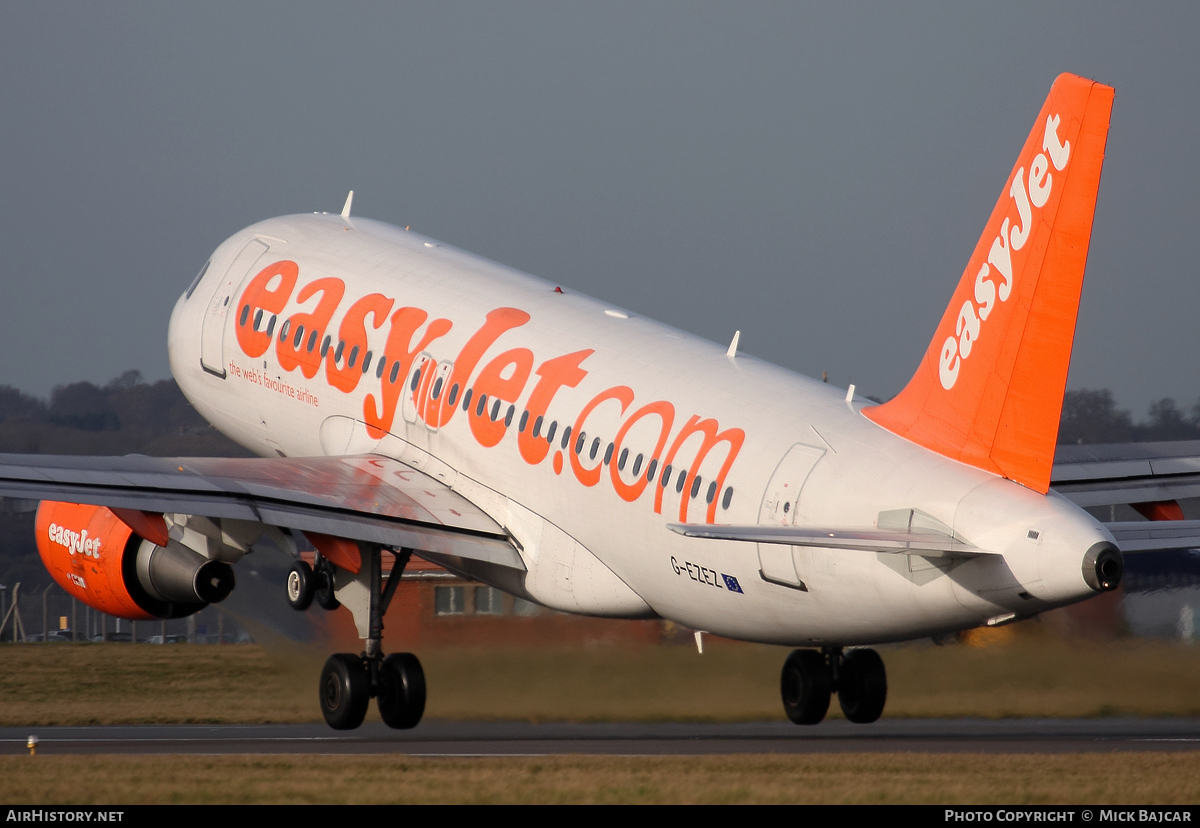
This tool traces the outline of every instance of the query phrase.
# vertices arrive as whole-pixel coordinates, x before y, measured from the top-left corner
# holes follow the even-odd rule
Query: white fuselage
[[[220,245],[203,277],[173,309],[169,343],[172,371],[187,397],[214,426],[258,454],[296,456],[384,453],[421,469],[464,494],[510,532],[528,569],[519,580],[483,568],[470,574],[559,610],[620,617],[660,617],[729,637],[785,644],[865,644],[941,633],[1037,612],[1094,595],[1080,569],[1087,549],[1111,538],[1097,522],[1053,492],[1046,496],[910,443],[861,416],[864,400],[749,357],[732,357],[713,344],[412,233],[373,221],[322,214],[284,217],[256,224]],[[760,524],[873,527],[906,510],[989,554],[963,559],[688,538],[667,530],[669,523]],[[296,276],[278,311],[240,320],[249,284],[265,267],[284,260],[296,263]]]

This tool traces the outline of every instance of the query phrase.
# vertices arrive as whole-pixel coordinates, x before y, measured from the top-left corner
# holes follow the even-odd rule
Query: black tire
[[[421,721],[426,701],[426,685],[422,667],[417,657],[409,653],[388,655],[383,661],[379,673],[379,685],[377,695],[377,703],[380,714],[385,724],[394,729],[411,729]]]
[[[875,650],[862,649],[846,652],[840,665],[837,691],[840,706],[847,719],[855,723],[872,723],[881,716],[886,702],[887,692],[886,672],[882,660]]]
[[[794,650],[785,661],[781,678],[781,694],[785,711],[789,719],[796,724],[813,725],[822,721],[828,709],[831,698],[831,683],[829,671],[822,653],[812,650]]]
[[[311,567],[304,560],[297,560],[288,571],[286,583],[286,593],[288,604],[297,611],[304,611],[311,605],[314,595],[315,576]]]
[[[341,606],[335,591],[335,568],[327,561],[321,558],[318,562],[314,573],[315,577],[314,598],[319,607],[330,611],[335,610]]]
[[[331,655],[323,667],[320,679],[319,693],[322,712],[328,725],[336,730],[348,730],[358,728],[365,718],[370,699],[369,678],[361,657],[344,653]]]

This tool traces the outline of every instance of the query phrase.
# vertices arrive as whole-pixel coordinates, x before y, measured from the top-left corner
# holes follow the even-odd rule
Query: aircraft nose
[[[1082,566],[1083,577],[1088,586],[1099,592],[1115,590],[1119,586],[1123,571],[1123,558],[1120,551],[1114,544],[1102,541],[1092,545],[1084,555]]]

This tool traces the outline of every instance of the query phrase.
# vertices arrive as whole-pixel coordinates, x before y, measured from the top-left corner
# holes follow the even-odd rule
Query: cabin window
[[[497,398],[494,401],[491,413],[491,420],[494,422],[499,419],[499,415],[501,404],[501,400]]]
[[[727,487],[725,491],[722,500],[722,508],[726,510],[729,508],[733,492],[732,487]]]
[[[443,386],[444,380],[442,377],[438,377],[435,382],[434,387],[432,393],[432,397],[435,401],[439,398],[441,390]]]
[[[529,414],[528,410],[524,410],[519,421],[518,429],[520,433],[524,433],[528,420]]]
[[[450,390],[448,398],[448,405],[452,407],[456,404],[459,389],[459,385],[455,383]]]
[[[322,345],[320,351],[320,357],[325,358],[330,348],[331,344],[331,338],[328,334],[322,342]]]
[[[304,337],[304,325],[298,325],[293,340],[293,349],[298,350]]]
[[[623,449],[618,462],[618,469],[623,471],[627,461],[629,453],[628,449]]]
[[[481,394],[478,399],[475,413],[478,418],[482,416],[487,404],[487,394]]]
[[[539,436],[543,422],[543,418],[540,414],[536,419],[534,423],[532,435],[535,438]],[[552,436],[548,436],[548,442],[552,440]]]
[[[680,471],[681,472],[677,480],[676,489],[677,493],[681,493],[683,489],[686,482],[687,474],[687,470],[685,469]]]
[[[260,330],[263,316],[263,311],[261,308],[256,311],[253,324],[253,330],[258,331]],[[247,308],[249,307],[247,304]]]
[[[643,455],[639,454],[635,459],[634,464],[632,469],[632,473],[636,478],[640,473],[643,460]]]
[[[656,458],[651,460],[648,467],[647,476],[647,482],[653,482],[658,463],[658,461]]]
[[[359,352],[359,348],[356,344],[351,350],[348,361],[347,366],[348,368],[352,368],[355,366]]]
[[[592,445],[590,452],[589,459],[595,459],[601,442],[600,438],[595,438]]]
[[[310,354],[314,349],[319,338],[319,331],[313,330],[308,339],[307,350]]]
[[[273,315],[269,321],[266,332],[267,336],[270,337],[273,333],[275,325],[277,320],[277,316]]]
[[[614,443],[609,443],[604,456],[604,465],[610,465],[611,461],[614,450]]]
[[[390,382],[393,383],[397,382],[398,377],[398,373],[400,366],[399,359],[398,361],[393,362],[391,371],[389,377]]]
[[[244,306],[239,319],[239,326],[244,327],[247,321],[249,313],[249,306],[248,304]]]
[[[362,369],[362,373],[366,374],[368,371],[372,360],[373,354],[370,350],[365,355],[363,360]]]
[[[716,481],[711,482],[707,491],[706,498],[706,502],[710,504],[713,503],[717,489],[717,485]]]
[[[664,467],[660,480],[661,486],[664,490],[669,483],[672,472],[672,466],[669,464]]]
[[[473,389],[469,388],[465,391],[462,402],[462,410],[466,412],[469,408],[471,399],[473,393]]]
[[[586,440],[586,433],[581,431],[579,434],[575,444],[575,454],[578,455],[582,452],[584,444]]]
[[[285,342],[290,328],[290,320],[286,320],[283,324],[280,329],[280,342]]]
[[[345,340],[339,340],[338,344],[335,350],[334,356],[334,360],[335,364],[342,360],[343,353],[345,345]]]
[[[515,414],[515,405],[510,405],[509,409],[508,409],[504,419],[505,427],[510,427]]]
[[[693,479],[690,494],[690,498],[695,499],[696,498],[700,489],[702,478],[697,474]]]

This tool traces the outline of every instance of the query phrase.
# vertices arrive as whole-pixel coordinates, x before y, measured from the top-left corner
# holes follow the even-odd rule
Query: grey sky
[[[1113,84],[1117,92],[1069,387],[1109,387],[1138,416],[1164,395],[1188,404],[1200,397],[1200,281],[1193,255],[1200,200],[1200,7],[1195,4],[1079,4],[513,3],[334,4],[291,2],[254,4],[6,3],[0,9],[0,381],[37,393],[79,378],[103,382],[132,366],[153,380],[167,375],[166,322],[174,301],[215,246],[242,226],[277,214],[339,209],[348,189],[356,189],[355,213],[402,225],[725,344],[738,327],[743,350],[806,374],[890,397],[910,378],[1055,76],[1067,70]]]

